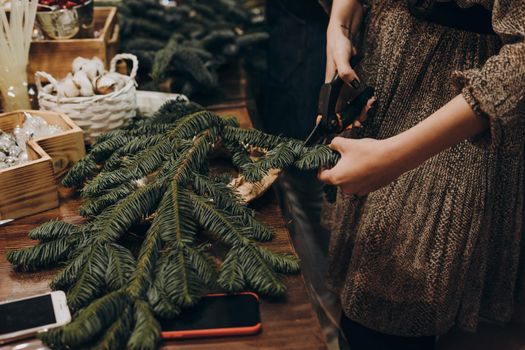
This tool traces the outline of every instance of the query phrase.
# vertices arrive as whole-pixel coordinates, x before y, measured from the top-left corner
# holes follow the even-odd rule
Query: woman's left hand
[[[339,186],[347,194],[365,195],[382,187],[388,184],[401,175],[404,171],[400,165],[396,160],[396,156],[390,140],[362,139],[350,139],[339,137],[335,137],[329,147],[341,154],[341,158],[337,164],[332,168],[319,171],[319,179],[326,183]]]

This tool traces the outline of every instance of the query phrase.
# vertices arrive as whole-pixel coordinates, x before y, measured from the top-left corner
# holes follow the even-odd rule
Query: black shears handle
[[[352,100],[347,102],[344,106],[342,110],[337,113],[340,122],[339,125],[341,128],[340,132],[345,129],[356,121],[360,115],[362,110],[366,105],[371,98],[375,95],[375,89],[369,86],[364,86],[360,91],[358,95]]]
[[[329,134],[334,133],[338,133],[345,129],[357,119],[370,98],[374,96],[374,89],[362,83],[355,93],[356,97],[346,102],[341,111],[336,111],[337,101],[345,82],[336,74],[330,83],[326,83],[321,86],[318,109],[318,114],[323,117],[321,121],[325,123],[321,126],[324,131]],[[351,58],[350,63],[352,67],[356,67],[364,56],[356,55]]]
[[[354,98],[346,102],[341,111],[336,111],[336,105],[342,89],[344,85],[344,81],[336,74],[331,82],[323,84],[320,90],[318,106],[318,113],[321,117],[320,121],[314,128],[304,143],[304,145],[311,145],[315,143],[328,141],[331,136],[341,132],[353,123],[360,115],[362,110],[366,105],[369,99],[374,96],[374,89],[363,84],[354,92]],[[360,61],[363,56],[353,56],[350,63],[354,68]]]
[[[320,123],[320,128],[326,133],[335,133],[339,128],[339,124],[335,109],[336,107],[337,101],[343,86],[344,82],[336,72],[336,74],[331,82],[323,84],[320,91],[318,110],[318,115],[322,116]]]

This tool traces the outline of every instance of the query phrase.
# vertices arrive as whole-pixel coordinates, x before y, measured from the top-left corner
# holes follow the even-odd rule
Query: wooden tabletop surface
[[[325,341],[318,322],[308,298],[303,279],[301,275],[285,277],[288,290],[286,300],[278,301],[261,300],[261,315],[263,330],[260,334],[252,336],[235,337],[200,340],[171,341],[163,343],[162,349],[214,349],[218,350],[225,349],[295,349],[299,350],[318,349],[326,349]],[[40,224],[55,218],[65,219],[69,222],[78,223],[83,219],[77,214],[80,201],[76,195],[65,189],[60,189],[61,204],[58,208],[30,216],[18,219],[11,223],[0,227],[0,301],[19,298],[49,291],[48,283],[56,270],[32,273],[16,273],[5,258],[6,251],[36,244],[27,237],[28,231]],[[284,252],[293,252],[288,233],[278,205],[271,190],[253,204],[258,213],[258,218],[271,227],[276,233],[276,238],[271,242],[266,244],[273,250]]]

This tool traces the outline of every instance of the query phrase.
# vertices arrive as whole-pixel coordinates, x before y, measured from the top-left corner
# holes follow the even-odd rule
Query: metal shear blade
[[[7,224],[15,220],[13,219],[6,219],[4,220],[0,220],[0,226]]]

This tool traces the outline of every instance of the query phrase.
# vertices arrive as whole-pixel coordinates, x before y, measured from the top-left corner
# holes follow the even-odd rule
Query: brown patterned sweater
[[[509,320],[515,300],[523,300],[525,289],[524,184],[525,101],[525,0],[456,0],[461,7],[479,4],[492,11],[492,24],[497,35],[485,35],[462,31],[419,20],[409,14],[406,1],[394,0],[370,1],[371,9],[363,26],[364,39],[359,51],[366,55],[358,74],[374,87],[380,102],[377,112],[354,137],[388,138],[412,127],[461,92],[478,116],[491,119],[491,130],[479,140],[465,141],[435,156],[389,185],[362,198],[340,194],[331,218],[332,226],[330,285],[339,293],[345,314],[350,318],[370,328],[390,334],[411,336],[443,334],[454,326],[467,330],[475,330],[480,316],[501,322]]]

